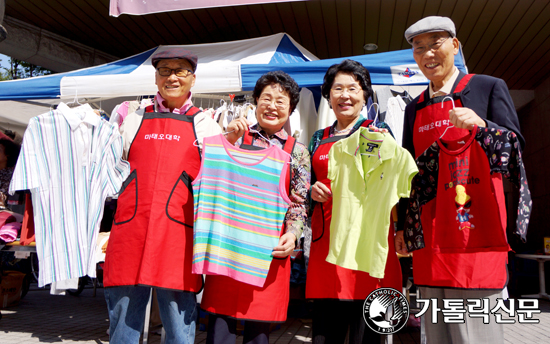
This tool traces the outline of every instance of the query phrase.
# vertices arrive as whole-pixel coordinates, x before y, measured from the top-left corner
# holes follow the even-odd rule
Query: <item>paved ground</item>
[[[48,290],[34,288],[20,301],[19,305],[1,310],[3,317],[0,321],[0,344],[62,343],[99,344],[108,343],[106,331],[108,327],[108,318],[102,289],[97,289],[97,295],[93,297],[93,290],[88,288],[79,296],[50,296]],[[539,308],[543,312],[535,317],[540,319],[540,324],[517,324],[505,325],[505,335],[506,343],[512,344],[531,343],[541,344],[550,342],[550,301],[540,301]],[[311,342],[311,324],[309,319],[302,319],[294,318],[289,320],[278,329],[271,334],[270,341],[274,343],[287,343],[291,344]],[[398,344],[420,343],[420,332],[418,328],[406,328],[393,337],[393,343]],[[197,331],[196,343],[205,343],[206,334],[202,331]],[[149,344],[160,344],[160,335],[150,334]]]

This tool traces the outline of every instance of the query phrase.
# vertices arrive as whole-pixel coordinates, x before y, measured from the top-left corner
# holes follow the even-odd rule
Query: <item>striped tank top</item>
[[[233,146],[221,135],[204,138],[202,165],[198,176],[193,182],[194,206],[195,210],[193,252],[193,273],[223,275],[245,283],[260,287],[263,287],[272,259],[272,250],[278,243],[285,215],[290,203],[286,190],[283,176],[288,174],[290,155],[276,146],[260,150],[244,150]]]

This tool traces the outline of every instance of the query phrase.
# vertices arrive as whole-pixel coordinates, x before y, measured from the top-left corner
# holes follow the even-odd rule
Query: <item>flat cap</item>
[[[435,16],[430,16],[422,19],[418,21],[409,27],[405,32],[405,37],[408,42],[412,45],[413,38],[418,35],[425,33],[443,31],[447,31],[452,37],[456,37],[456,29],[454,23],[451,19],[447,17]]]
[[[190,51],[182,48],[175,47],[167,49],[161,52],[155,53],[152,57],[152,65],[156,68],[157,63],[161,60],[166,59],[185,59],[190,63],[192,67],[194,72],[196,71],[198,59],[197,55]]]

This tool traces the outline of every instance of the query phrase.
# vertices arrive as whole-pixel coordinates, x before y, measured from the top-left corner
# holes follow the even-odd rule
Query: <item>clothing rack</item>
[[[231,102],[232,101],[230,96],[228,95],[216,94],[210,94],[202,93],[200,94],[193,94],[193,98],[206,99],[210,99],[223,100],[227,102]],[[252,97],[250,92],[246,92],[248,93],[235,94],[235,99],[237,99],[237,97],[244,96],[245,101],[250,100],[248,101],[252,100]]]

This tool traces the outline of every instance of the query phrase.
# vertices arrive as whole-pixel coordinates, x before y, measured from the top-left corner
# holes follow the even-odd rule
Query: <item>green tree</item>
[[[20,62],[20,67],[21,65],[23,71],[22,76],[24,78],[30,78],[28,77],[47,75],[52,73],[51,71],[40,66],[35,65],[27,62],[21,61]]]
[[[27,78],[37,76],[52,74],[52,71],[46,69],[40,66],[35,65],[18,59],[11,58],[9,59],[10,67],[2,67],[0,71],[0,80],[10,80]]]

